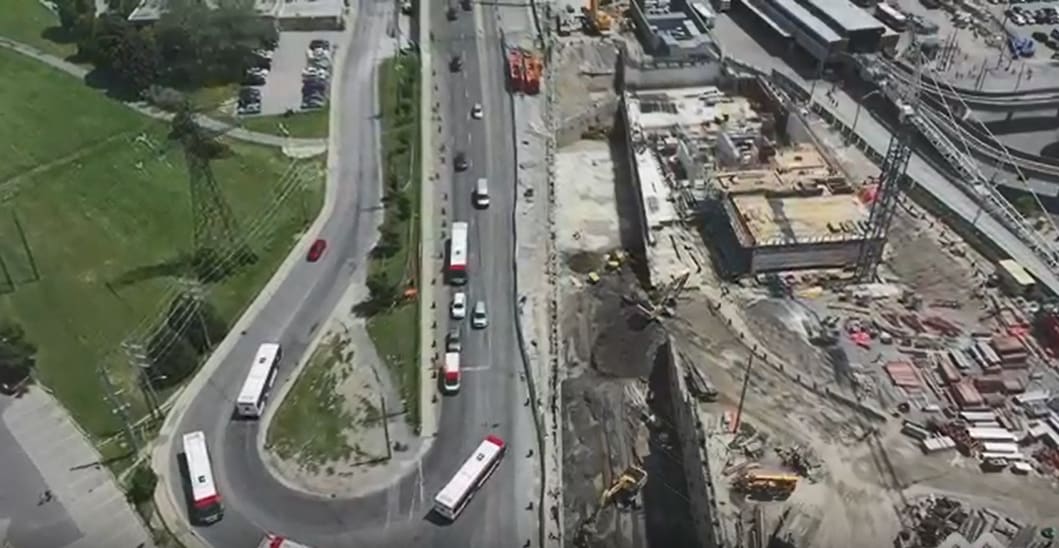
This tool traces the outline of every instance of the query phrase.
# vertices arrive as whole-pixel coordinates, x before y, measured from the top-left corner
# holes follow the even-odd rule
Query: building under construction
[[[733,170],[721,170],[711,178],[716,197],[710,221],[715,236],[714,243],[728,273],[735,276],[804,269],[844,269],[856,265],[866,240],[870,208],[870,195],[856,194],[844,176],[836,171],[813,145],[800,144],[786,150],[754,152],[737,157],[742,164]]]

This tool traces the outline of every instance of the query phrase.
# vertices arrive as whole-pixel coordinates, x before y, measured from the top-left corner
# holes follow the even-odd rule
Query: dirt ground
[[[901,507],[905,498],[936,492],[952,495],[988,507],[1000,508],[1021,519],[1047,524],[1059,521],[1059,494],[1054,483],[1039,479],[1032,481],[1009,474],[983,474],[974,462],[953,453],[926,456],[899,432],[899,422],[873,423],[837,403],[821,397],[796,384],[769,365],[754,365],[742,419],[770,436],[770,448],[780,444],[806,444],[822,463],[819,482],[803,481],[788,501],[765,503],[772,528],[786,509],[791,509],[782,531],[793,536],[795,546],[828,548],[853,546],[890,547],[902,526],[896,509]],[[737,461],[724,445],[732,436],[722,430],[720,417],[735,411],[748,354],[741,340],[698,299],[682,299],[677,318],[670,323],[678,350],[705,373],[721,394],[718,403],[703,404],[702,410],[715,420],[706,422],[713,431],[717,453],[715,469]],[[739,496],[726,494],[729,478],[715,478],[722,512],[734,524],[744,503]],[[762,329],[770,329],[765,338],[782,329],[782,319],[762,324]],[[791,333],[780,337],[791,342],[800,335]]]

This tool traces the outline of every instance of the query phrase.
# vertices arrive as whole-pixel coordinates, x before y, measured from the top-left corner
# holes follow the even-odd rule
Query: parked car
[[[470,163],[466,156],[464,152],[460,152],[456,154],[454,161],[454,166],[457,171],[465,171],[470,167]]]
[[[309,48],[314,50],[317,49],[322,49],[329,50],[331,46],[329,41],[322,39],[312,39],[309,44]]]
[[[446,352],[461,352],[462,346],[459,327],[453,327],[446,336]]]
[[[327,246],[327,243],[325,239],[317,239],[311,246],[307,258],[309,262],[315,262],[319,260],[323,254]]]

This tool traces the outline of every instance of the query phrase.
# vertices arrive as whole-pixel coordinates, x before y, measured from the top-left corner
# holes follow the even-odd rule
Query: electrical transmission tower
[[[868,226],[861,246],[856,269],[856,278],[861,281],[869,282],[875,280],[878,266],[882,259],[890,228],[897,206],[911,154],[911,142],[916,132],[915,119],[919,106],[919,92],[921,85],[922,54],[914,40],[910,46],[916,56],[916,69],[911,83],[903,97],[898,93],[895,102],[898,112],[898,127],[891,138],[883,162],[874,200],[869,215]]]
[[[185,107],[174,116],[171,136],[181,142],[189,175],[193,230],[193,253],[196,275],[205,282],[224,276],[239,265],[253,260],[253,254],[239,239],[240,232],[237,221],[216,180],[210,163],[225,148],[194,121],[190,109]]]

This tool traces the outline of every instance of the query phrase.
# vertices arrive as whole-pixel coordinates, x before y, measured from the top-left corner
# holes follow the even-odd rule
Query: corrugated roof
[[[840,41],[842,37],[825,22],[820,19],[805,7],[794,0],[767,0],[783,12],[788,16],[800,23],[816,34],[819,39],[829,44]]]
[[[878,30],[881,34],[885,26],[866,11],[846,0],[801,0],[809,9],[831,20],[832,24],[845,33],[869,30]]]

